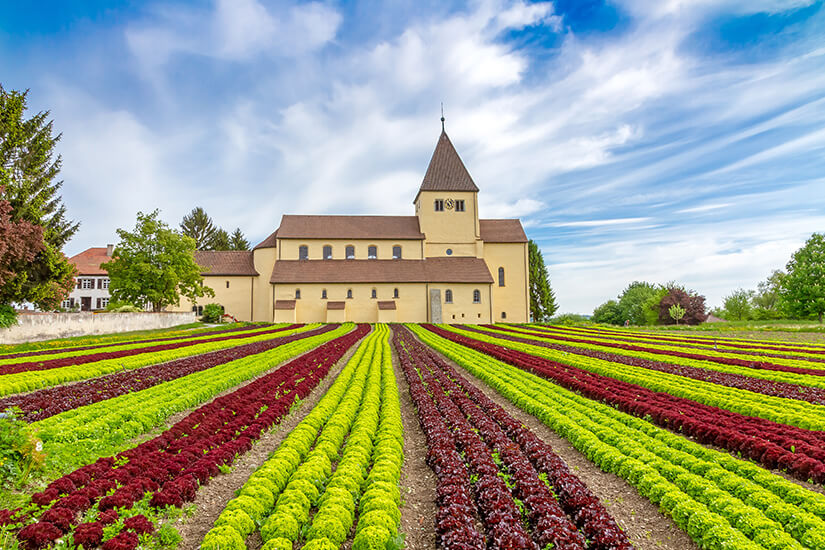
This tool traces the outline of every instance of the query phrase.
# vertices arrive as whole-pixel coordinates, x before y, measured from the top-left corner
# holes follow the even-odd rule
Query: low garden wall
[[[18,325],[5,329],[0,329],[0,344],[13,344],[67,337],[167,328],[196,321],[195,313],[189,312],[165,312],[155,313],[149,312],[127,313],[21,313],[18,317]]]

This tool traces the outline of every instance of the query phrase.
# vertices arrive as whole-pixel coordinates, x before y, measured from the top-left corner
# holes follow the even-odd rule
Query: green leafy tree
[[[550,285],[548,272],[541,252],[537,244],[533,240],[528,240],[528,255],[530,295],[530,311],[533,321],[538,322],[545,322],[549,320],[558,309],[555,299],[554,293]]]
[[[724,309],[726,313],[726,318],[740,320],[745,320],[749,318],[752,310],[751,301],[754,295],[754,291],[749,291],[739,288],[724,298]]]
[[[194,302],[205,295],[214,296],[214,290],[204,286],[200,267],[194,260],[195,243],[192,238],[175,232],[159,219],[159,210],[148,214],[138,213],[136,226],[132,232],[121,229],[117,230],[120,241],[113,252],[113,259],[102,266],[109,272],[112,299],[142,305],[151,304],[152,310],[157,312],[169,305],[179,305],[181,295]]]
[[[214,237],[209,245],[205,250],[231,250],[230,236],[226,231],[222,229],[218,229],[215,233]]]
[[[619,305],[616,300],[609,300],[599,306],[595,309],[591,318],[593,322],[606,324],[621,325],[625,322],[625,318]]]
[[[183,217],[180,227],[183,234],[195,240],[195,245],[197,250],[206,250],[211,249],[216,234],[218,229],[202,207],[195,207],[191,212]]]
[[[642,307],[643,317],[645,325],[655,325],[660,323],[660,307],[663,299],[667,296],[668,292],[667,286],[657,286],[654,293],[648,296]]]
[[[752,317],[758,320],[779,319],[784,317],[788,314],[781,293],[782,279],[786,273],[780,270],[774,270],[770,276],[764,281],[758,282],[757,289],[751,300],[753,308]]]
[[[806,242],[804,246],[795,252],[786,266],[787,273],[782,279],[781,296],[791,314],[799,317],[816,316],[821,324],[825,310],[825,234],[815,233]]]
[[[13,301],[29,301],[42,309],[55,309],[74,286],[75,269],[60,250],[77,231],[79,224],[67,219],[65,206],[59,193],[63,183],[58,178],[62,161],[59,155],[55,156],[54,149],[61,136],[53,134],[53,122],[48,120],[49,112],[43,111],[26,118],[27,92],[7,91],[0,85],[0,187],[5,188],[3,198],[11,205],[10,220],[14,222],[24,221],[41,227],[43,244],[32,258],[18,271],[16,279],[19,285]]]
[[[686,313],[686,309],[679,304],[674,304],[667,310],[670,316],[676,323],[678,325],[680,320],[684,317]]]
[[[250,243],[245,237],[243,233],[240,228],[236,228],[229,238],[230,250],[238,250],[245,251],[250,249]]]
[[[651,283],[639,281],[633,281],[620,295],[618,299],[618,304],[623,318],[622,323],[626,320],[629,320],[631,324],[636,325],[653,324],[648,322],[645,309],[648,303],[657,293],[657,287]]]

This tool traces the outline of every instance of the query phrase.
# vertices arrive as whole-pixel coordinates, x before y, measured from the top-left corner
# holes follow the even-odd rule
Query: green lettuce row
[[[352,548],[354,550],[385,550],[387,543],[397,535],[400,519],[400,502],[399,479],[404,458],[403,449],[403,431],[397,382],[392,365],[392,354],[388,339],[382,340],[381,380],[381,405],[379,416],[378,432],[375,438],[372,456],[372,466],[366,480],[365,488],[360,498],[358,523]]]
[[[645,387],[652,390],[692,400],[707,405],[784,424],[811,430],[825,430],[825,406],[818,405],[802,401],[770,396],[741,389],[728,387],[676,375],[584,356],[575,355],[552,349],[493,337],[444,325],[442,328],[473,339],[520,351],[539,357]]]
[[[178,359],[270,339],[283,337],[316,329],[320,324],[311,324],[297,329],[239,339],[210,342],[163,351],[137,355],[45,370],[24,372],[0,376],[0,396],[36,390],[42,388],[84,379],[93,378],[119,371],[133,369]]]
[[[617,473],[663,510],[703,548],[767,548],[772,550],[782,548],[825,548],[825,531],[823,495],[807,490],[749,463],[709,449],[641,420],[567,391],[545,380],[470,349],[448,341],[418,327],[409,327],[427,344],[446,355],[490,385],[521,408],[539,418],[605,471]]]
[[[331,434],[340,434],[344,420],[338,412],[347,397],[349,404],[355,395],[360,400],[371,360],[377,347],[378,335],[375,330],[363,340],[350,360],[318,403],[288,435],[266,462],[253,473],[241,489],[238,497],[230,500],[210,531],[206,535],[201,545],[201,550],[245,550],[245,538],[262,525],[275,507],[276,499],[286,506],[289,500],[300,499],[300,496],[290,493],[281,501],[288,483],[302,464],[312,462],[306,470],[313,469],[317,477],[326,479],[331,473],[331,462],[325,453],[330,445],[315,441],[319,438],[319,430],[329,428]],[[292,549],[289,538],[281,536],[274,538],[266,543],[267,550],[282,547]],[[300,485],[312,494],[319,489],[314,483],[308,482],[309,486]],[[289,531],[290,525],[285,525],[282,533],[291,536],[299,536]],[[316,449],[320,450],[311,462],[308,454]],[[269,525],[272,530],[276,530],[276,525]],[[325,467],[330,461],[329,472]],[[339,447],[334,448],[336,455]]]
[[[796,355],[803,357],[821,358],[822,354],[812,353],[823,349],[801,347],[795,344],[781,344],[777,341],[766,345],[775,347],[779,344],[783,346],[792,346],[801,350],[799,351],[787,352],[779,351],[764,347],[753,341],[745,341],[736,343],[748,345],[748,348],[736,347],[722,340],[711,339],[700,343],[687,341],[683,342],[693,347],[710,352],[721,350],[732,352],[738,357],[742,354],[749,354],[753,352],[762,352],[791,355]],[[537,332],[553,331],[548,336],[555,334],[577,337],[593,338],[603,341],[609,338],[616,338],[627,339],[623,342],[641,345],[647,345],[655,347],[666,346],[675,346],[680,342],[659,341],[658,343],[653,340],[640,338],[630,332],[594,332],[575,327],[544,327],[544,330],[538,330],[523,326],[513,325],[508,325],[508,328],[521,331],[526,330]],[[759,356],[761,361],[767,359],[763,356]],[[685,348],[676,347],[676,349],[684,351]],[[671,335],[661,335],[670,339]],[[777,358],[769,358],[770,362]],[[644,336],[650,338],[650,334]]]
[[[799,359],[791,359],[751,355],[742,350],[732,349],[736,354],[719,354],[713,349],[692,349],[660,343],[654,343],[638,340],[630,342],[619,342],[608,340],[595,334],[558,332],[547,332],[539,336],[525,332],[523,327],[507,327],[519,333],[520,337],[537,340],[550,340],[556,344],[590,349],[623,355],[680,364],[671,359],[680,359],[694,362],[690,365],[722,372],[729,372],[762,378],[825,387],[822,376],[778,371],[764,371],[747,367],[717,363],[713,361],[686,358],[650,352],[620,349],[609,345],[622,344],[643,346],[656,350],[702,354],[751,361],[755,363],[766,362],[784,366],[806,369],[822,370],[823,364]],[[568,337],[588,339],[593,343],[566,342],[556,337]],[[479,329],[489,333],[515,335],[511,332],[503,332],[499,329],[480,326]],[[791,375],[791,378],[779,378],[775,375]]]
[[[101,348],[97,348],[82,350],[68,350],[64,352],[40,356],[28,356],[11,358],[0,360],[0,365],[4,366],[30,362],[47,361],[70,357],[80,357],[105,352],[113,352],[137,349],[172,343],[177,344],[201,341],[206,342],[214,338],[219,338],[227,336],[226,332],[219,334],[204,334],[196,335],[171,342],[159,342],[155,341],[147,342],[134,342],[130,344],[126,344]],[[285,324],[266,326],[243,332],[251,337],[263,331],[268,331],[276,329],[280,326],[285,326]],[[149,338],[153,340],[157,337]]]
[[[354,327],[351,323],[328,332],[293,341],[260,354],[245,357],[142,390],[68,411],[32,424],[43,441],[46,453],[61,456],[73,456],[78,464],[84,464],[93,459],[121,446],[135,436],[145,433],[164,422],[171,415],[199,405],[222,392],[271,369],[277,365],[347,333]]]

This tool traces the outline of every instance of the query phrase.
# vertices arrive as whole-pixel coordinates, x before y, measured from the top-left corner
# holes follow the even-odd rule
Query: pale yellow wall
[[[397,310],[382,310],[378,309],[378,323],[394,323],[398,322]]]
[[[296,323],[296,310],[292,309],[278,309],[274,311],[274,321],[277,323]]]
[[[254,321],[265,322],[273,322],[274,320],[272,285],[270,284],[270,280],[277,252],[277,248],[261,248],[253,251],[254,266],[259,275],[255,280],[253,291],[253,313]]]
[[[335,310],[327,309],[326,314],[326,323],[342,323],[346,322],[346,310],[334,309]]]
[[[527,243],[485,243],[484,254],[484,259],[494,280],[492,287],[493,303],[493,322],[521,323],[528,322],[529,302],[529,293],[527,258]],[[499,267],[505,267],[505,286],[499,286],[498,271]],[[502,311],[507,313],[506,320],[501,317]]]
[[[326,305],[328,301],[346,301],[345,321],[379,323],[378,301],[395,300],[397,309],[397,318],[407,322],[427,322],[427,300],[426,285],[422,283],[401,283],[395,284],[387,283],[369,284],[365,283],[349,284],[337,283],[335,284],[318,284],[274,285],[275,300],[288,300],[295,299],[295,288],[301,289],[301,298],[296,301],[296,318],[298,323],[327,322],[328,312]],[[350,287],[353,291],[353,299],[346,299],[347,291]],[[372,287],[377,290],[377,299],[370,298]],[[399,288],[399,298],[393,298],[393,288]],[[321,298],[323,288],[327,290],[327,300]]]
[[[447,248],[453,252],[448,256],[453,257],[480,257],[478,254],[478,246],[474,243],[435,243],[425,242],[425,257],[448,257]]]
[[[485,324],[490,323],[491,299],[489,284],[446,283],[430,283],[428,288],[440,290],[442,315],[442,322],[448,324]],[[476,288],[481,294],[481,302],[477,304],[473,303],[473,292]],[[446,303],[446,293],[448,289],[452,291],[453,297],[452,303]]]
[[[474,244],[479,237],[479,229],[477,205],[477,192],[430,191],[419,192],[415,205],[420,227],[425,236],[428,243],[469,243]],[[449,199],[456,200],[460,199],[465,201],[465,212],[456,212],[455,209],[438,212],[434,211],[434,200],[439,199]]]
[[[377,259],[393,259],[392,252],[393,246],[398,245],[402,246],[402,259],[422,259],[422,240],[385,240],[333,239],[278,239],[279,259],[290,260],[299,260],[299,246],[304,245],[308,246],[308,259],[313,260],[323,259],[323,247],[330,244],[333,248],[333,259],[345,259],[346,246],[351,245],[355,246],[355,259],[368,259],[368,246],[375,245],[378,249]]]
[[[204,285],[214,289],[215,297],[204,297],[198,300],[199,305],[214,303],[224,306],[225,313],[233,316],[240,321],[253,321],[252,310],[252,297],[253,277],[247,276],[204,276]],[[193,303],[186,298],[182,298],[179,306],[169,311],[191,311]],[[227,288],[227,281],[230,286]]]

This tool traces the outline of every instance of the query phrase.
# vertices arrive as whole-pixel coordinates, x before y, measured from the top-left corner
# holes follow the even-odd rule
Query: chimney
[[[110,257],[112,256],[113,252],[114,245],[112,244],[107,244],[107,248],[106,255]]]

